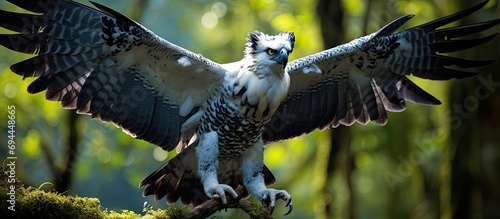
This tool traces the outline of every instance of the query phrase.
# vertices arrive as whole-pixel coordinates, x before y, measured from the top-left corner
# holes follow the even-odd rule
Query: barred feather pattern
[[[406,75],[413,75],[424,79],[439,80],[460,79],[478,75],[473,69],[485,66],[494,62],[490,60],[485,61],[469,60],[442,55],[446,53],[459,51],[480,45],[493,39],[498,33],[484,37],[461,39],[465,36],[492,28],[500,23],[500,19],[454,27],[444,28],[440,27],[463,18],[483,7],[488,2],[486,1],[459,12],[394,34],[392,33],[414,16],[412,15],[404,16],[390,23],[377,32],[331,49],[290,62],[287,68],[291,78],[290,91],[286,100],[282,103],[263,134],[266,143],[292,138],[314,130],[358,123],[365,124],[372,121],[380,125],[387,124],[387,111],[401,112],[406,108],[405,100],[426,105],[437,105],[441,102],[408,79]]]
[[[191,68],[197,68],[200,72],[207,71],[211,68],[218,69],[218,65],[161,39],[148,30],[126,17],[104,6],[93,3],[99,10],[71,1],[62,0],[27,1],[9,0],[13,4],[37,14],[27,14],[4,11],[0,11],[0,26],[17,32],[20,34],[0,34],[0,44],[12,50],[37,55],[27,60],[11,65],[11,71],[24,77],[37,77],[28,87],[28,93],[38,93],[46,90],[46,99],[53,101],[60,101],[63,108],[74,109],[79,113],[89,114],[94,118],[113,123],[132,136],[160,146],[167,150],[172,150],[181,140],[180,125],[196,111],[196,105],[185,109],[181,117],[180,106],[187,100],[177,99],[182,95],[168,93],[170,84],[177,84],[174,79],[196,79],[197,83],[191,83],[194,88],[205,81],[188,74],[177,74],[172,81],[164,84],[159,75],[179,70],[183,65],[171,67],[154,73],[143,66],[148,65],[137,58],[153,57],[147,61],[164,60],[161,64],[170,63],[178,64],[180,59],[192,63]],[[217,80],[211,75],[207,75],[206,81],[214,82],[205,86],[213,87],[222,80],[223,74]],[[210,90],[203,87],[192,92],[205,93]],[[185,136],[188,140],[192,136]],[[183,91],[175,90],[179,93]]]

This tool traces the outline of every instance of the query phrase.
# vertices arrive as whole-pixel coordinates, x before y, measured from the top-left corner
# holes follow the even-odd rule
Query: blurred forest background
[[[442,101],[443,105],[437,107],[421,106],[409,102],[404,113],[389,113],[389,123],[382,127],[372,124],[364,126],[357,124],[332,130],[317,131],[309,135],[267,146],[265,153],[265,162],[277,177],[277,184],[272,187],[288,190],[293,198],[294,210],[289,218],[500,218],[500,83],[500,62],[481,70],[481,76],[464,80],[447,82],[434,82],[412,78],[416,83]],[[295,31],[297,41],[291,60],[311,54],[375,31],[392,20],[406,14],[417,14],[405,27],[411,27],[460,10],[480,2],[467,0],[289,0],[222,0],[218,1],[198,0],[187,1],[161,0],[95,0],[100,3],[130,16],[165,39],[220,63],[236,61],[243,57],[243,48],[248,32],[256,29],[273,35],[281,31]],[[26,90],[31,79],[24,80],[9,71],[9,66],[31,56],[12,52],[2,47],[0,51],[0,122],[0,146],[7,142],[7,105],[16,106],[17,175],[25,184],[37,187],[46,182],[51,182],[53,186],[43,185],[45,189],[53,188],[66,194],[99,198],[103,207],[116,210],[125,209],[142,212],[144,202],[156,208],[167,208],[164,200],[155,202],[151,197],[142,198],[138,185],[141,179],[174,155],[143,141],[133,139],[112,125],[94,121],[88,116],[76,116],[74,112],[61,110],[58,103],[45,101],[43,93],[29,95]],[[498,59],[500,55],[499,37],[479,48],[453,55],[473,59]],[[500,6],[497,0],[492,0],[480,11],[465,19],[466,24],[500,17]],[[15,6],[0,0],[0,9],[19,11]],[[238,210],[229,210],[222,216],[233,219],[242,213]],[[286,211],[281,201],[274,215],[280,215]],[[0,157],[6,158],[6,145],[0,148]]]

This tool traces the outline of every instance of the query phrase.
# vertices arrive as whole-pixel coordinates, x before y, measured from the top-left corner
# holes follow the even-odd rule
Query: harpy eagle
[[[0,26],[20,34],[0,34],[0,44],[12,50],[37,56],[10,66],[13,72],[24,77],[37,77],[28,87],[29,94],[44,91],[47,100],[60,101],[63,108],[72,109],[100,120],[113,123],[135,138],[142,139],[170,151],[177,147],[179,154],[145,178],[139,185],[144,188],[143,195],[155,195],[156,199],[165,198],[170,203],[180,200],[184,203],[198,205],[217,195],[225,204],[227,195],[237,198],[236,186],[241,185],[251,194],[273,210],[276,200],[283,199],[292,211],[292,198],[286,191],[266,188],[276,180],[263,162],[263,152],[265,144],[294,137],[319,129],[372,121],[380,126],[387,122],[387,111],[404,111],[405,100],[426,105],[437,105],[441,102],[411,82],[406,76],[411,74],[417,77],[434,80],[471,77],[477,74],[466,69],[486,66],[492,61],[475,61],[440,55],[470,48],[491,40],[496,34],[481,38],[460,38],[467,35],[488,29],[500,23],[500,19],[462,26],[446,28],[439,28],[460,19],[482,8],[488,2],[483,2],[461,12],[402,31],[394,32],[414,16],[404,16],[388,24],[375,33],[354,40],[348,43],[291,62],[287,59],[294,48],[295,35],[291,32],[269,35],[256,31],[249,33],[242,60],[232,63],[220,64],[173,44],[116,11],[94,2],[93,8],[68,0],[7,0],[34,14],[28,14],[0,11]]]

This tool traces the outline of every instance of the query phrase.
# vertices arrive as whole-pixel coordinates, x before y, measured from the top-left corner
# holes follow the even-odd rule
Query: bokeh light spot
[[[99,161],[103,163],[107,163],[110,162],[111,158],[111,154],[109,150],[103,147],[101,148],[97,151],[97,157]]]
[[[4,93],[7,98],[11,99],[15,97],[17,93],[18,87],[11,83],[9,83],[5,86],[4,91]]]
[[[211,11],[219,18],[220,18],[226,15],[227,11],[227,5],[221,2],[217,2],[212,6]]]
[[[210,11],[211,12],[207,12],[202,16],[201,20],[201,24],[206,28],[214,28],[218,23],[218,17],[214,12]]]
[[[164,161],[168,156],[168,152],[164,151],[162,148],[158,147],[156,147],[153,152],[153,156],[155,160],[160,161]]]

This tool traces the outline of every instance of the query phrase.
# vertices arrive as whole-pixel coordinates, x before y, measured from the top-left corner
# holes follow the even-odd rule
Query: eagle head
[[[276,35],[268,35],[258,31],[253,31],[248,34],[247,42],[245,45],[245,57],[251,60],[255,66],[253,67],[271,69],[279,67],[283,70],[288,62],[288,58],[289,54],[293,51],[295,39],[295,36],[293,32],[283,32]]]

